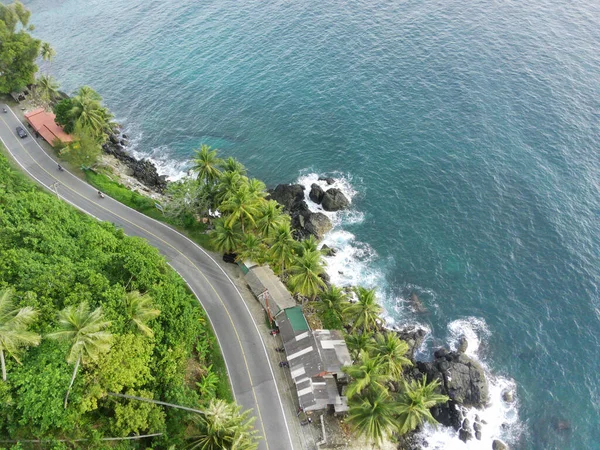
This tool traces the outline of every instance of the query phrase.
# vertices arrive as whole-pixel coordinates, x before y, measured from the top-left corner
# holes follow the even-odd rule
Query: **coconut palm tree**
[[[78,90],[76,95],[72,99],[72,108],[70,114],[73,119],[75,124],[92,133],[93,136],[100,140],[104,140],[107,134],[111,129],[113,125],[111,121],[113,117],[111,113],[101,104],[101,98],[98,93],[88,86],[83,86]]]
[[[18,355],[21,348],[32,345],[38,346],[42,337],[38,334],[27,330],[28,326],[37,318],[37,311],[30,307],[16,308],[12,299],[13,293],[12,289],[5,289],[0,292],[0,358],[2,373],[2,380],[7,381],[5,361],[5,351],[19,363]]]
[[[353,324],[353,329],[362,329],[366,331],[369,331],[377,328],[380,315],[383,311],[383,309],[377,302],[375,294],[375,289],[368,289],[361,287],[356,287],[354,291],[357,297],[357,302],[347,307],[345,314],[351,321]]]
[[[315,237],[314,235],[310,235],[309,237],[301,241],[300,240],[299,251],[300,254],[304,254],[306,252],[318,252],[320,253],[318,249],[318,242]]]
[[[288,215],[282,213],[282,206],[274,200],[269,200],[265,202],[261,202],[259,206],[258,218],[256,222],[257,230],[263,238],[268,239],[272,234],[280,225],[287,224],[289,225],[290,219]]]
[[[412,366],[412,362],[405,356],[408,351],[408,344],[404,341],[398,338],[396,334],[392,332],[384,332],[376,335],[371,347],[371,354],[374,356],[379,356],[383,359],[386,370],[395,380],[399,380],[402,376],[404,368]]]
[[[56,56],[56,52],[55,51],[48,42],[44,42],[41,44],[40,51],[40,55],[44,61],[48,62],[52,63],[51,62],[54,58]]]
[[[353,360],[357,360],[362,352],[366,352],[370,349],[372,344],[373,334],[368,332],[355,332],[345,335],[345,340]]]
[[[224,219],[221,218],[215,221],[215,228],[209,235],[211,243],[216,250],[225,253],[229,253],[237,251],[241,243],[241,230],[235,223],[233,226],[229,226]]]
[[[41,75],[37,80],[35,89],[40,99],[46,103],[50,103],[58,94],[59,85],[53,77],[48,75]]]
[[[224,172],[233,172],[237,173],[242,176],[246,175],[246,169],[243,164],[236,159],[232,157],[228,157],[227,159],[221,162],[220,166]]]
[[[220,209],[223,212],[230,213],[225,222],[230,226],[232,226],[239,221],[241,225],[242,233],[245,233],[244,221],[245,219],[253,225],[256,223],[254,218],[258,213],[258,198],[252,195],[249,190],[247,185],[242,185],[234,192],[221,204]]]
[[[352,428],[361,436],[365,436],[368,440],[379,446],[385,438],[389,438],[396,427],[395,420],[395,411],[397,406],[386,392],[382,391],[378,391],[365,396],[361,396],[351,401],[349,405],[348,422]]]
[[[126,294],[124,301],[127,315],[134,326],[147,336],[151,337],[155,335],[152,330],[146,323],[160,315],[160,310],[154,308],[152,304],[152,299],[147,293],[142,295],[139,291],[135,290]]]
[[[353,398],[356,394],[360,394],[367,390],[372,392],[382,391],[387,392],[386,384],[393,378],[386,372],[382,357],[371,357],[368,353],[363,351],[354,365],[342,367],[342,370],[354,380],[348,387],[346,394],[348,398]]]
[[[274,230],[268,242],[270,243],[269,255],[274,262],[280,266],[282,276],[285,272],[286,265],[291,263],[295,254],[295,250],[297,246],[297,242],[293,238],[289,224],[285,223],[282,223]]]
[[[313,301],[318,293],[327,286],[320,276],[324,271],[322,257],[321,253],[318,250],[312,251],[305,250],[303,254],[294,258],[290,270],[289,284],[293,291],[298,293],[306,297],[310,297]]]
[[[238,191],[240,187],[247,183],[247,178],[241,175],[237,172],[233,172],[227,171],[228,172],[223,172],[220,176],[215,195],[215,201],[217,205],[220,205],[228,199],[232,195]]]
[[[426,422],[433,424],[438,424],[431,414],[430,409],[438,404],[447,402],[449,397],[435,392],[440,384],[437,379],[427,385],[425,376],[420,382],[413,379],[410,383],[403,381],[404,389],[398,400],[398,430],[400,434],[404,434],[416,428]]]
[[[254,417],[250,417],[250,411],[241,412],[241,406],[221,400],[213,399],[204,414],[194,416],[193,421],[198,429],[196,434],[190,438],[188,449],[215,450],[255,450],[258,443],[257,431],[253,428]]]
[[[97,360],[100,354],[109,352],[112,338],[112,333],[103,330],[110,325],[110,321],[105,321],[101,306],[92,312],[87,302],[83,302],[77,306],[72,305],[61,310],[58,315],[61,330],[45,336],[52,339],[68,341],[72,344],[67,357],[67,363],[75,363],[73,374],[64,401],[64,407],[66,408],[71,390],[80,365]]]
[[[207,145],[203,144],[199,150],[195,150],[193,161],[192,171],[197,172],[197,179],[202,181],[206,184],[213,184],[217,182],[221,174],[221,172],[218,167],[222,164],[222,160],[217,155],[217,150],[213,150]]]
[[[342,289],[332,284],[327,290],[319,294],[320,300],[316,305],[317,311],[322,315],[329,313],[333,315],[338,320],[341,326],[343,323],[343,312],[349,305],[347,298],[346,292]]]
[[[263,198],[267,196],[266,188],[265,184],[261,181],[255,178],[249,179],[248,186],[249,191],[254,197],[259,198]]]
[[[41,44],[40,51],[40,55],[44,61],[50,61],[55,57],[56,53],[55,51],[48,42],[44,42]]]
[[[265,259],[266,249],[261,239],[253,234],[246,234],[240,246],[240,250],[238,254],[238,259],[243,261],[248,260],[253,261],[258,263],[262,263]]]

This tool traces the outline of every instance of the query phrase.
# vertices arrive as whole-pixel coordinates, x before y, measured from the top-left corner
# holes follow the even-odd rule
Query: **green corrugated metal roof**
[[[285,313],[288,318],[291,325],[294,331],[308,331],[309,327],[307,322],[303,314],[302,308],[299,306],[289,308],[285,309]]]

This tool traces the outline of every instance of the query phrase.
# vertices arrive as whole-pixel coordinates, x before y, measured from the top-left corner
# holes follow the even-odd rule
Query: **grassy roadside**
[[[162,212],[157,209],[156,202],[152,199],[135,192],[120,184],[112,180],[107,175],[89,170],[84,171],[85,180],[97,189],[124,204],[150,217],[175,227],[178,231],[182,232],[199,245],[204,248],[211,251],[213,250],[210,244],[206,230],[206,225],[198,222],[191,216],[179,220],[165,216]]]

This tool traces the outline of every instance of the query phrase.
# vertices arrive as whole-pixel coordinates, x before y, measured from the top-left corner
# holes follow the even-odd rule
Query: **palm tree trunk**
[[[7,379],[6,373],[5,360],[4,353],[3,349],[0,349],[0,356],[2,372],[2,379],[5,383]]]
[[[65,410],[67,408],[68,398],[70,394],[70,392],[74,383],[75,378],[77,373],[81,358],[81,355],[77,360],[72,377],[71,381],[66,394],[64,402],[64,406]]]

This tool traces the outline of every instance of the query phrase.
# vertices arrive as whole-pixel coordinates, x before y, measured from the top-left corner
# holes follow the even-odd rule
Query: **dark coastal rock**
[[[325,193],[322,188],[318,185],[316,184],[312,184],[311,186],[311,190],[309,194],[309,198],[314,202],[318,204],[321,204],[323,197]]]
[[[329,247],[325,243],[321,248],[322,253],[326,256],[335,256],[337,253],[337,249]]]
[[[494,440],[492,444],[492,450],[509,450],[508,446],[503,442],[499,440]]]
[[[331,286],[330,277],[326,272],[324,272],[319,275],[319,278],[321,278],[325,284],[328,289]]]
[[[298,184],[280,184],[273,190],[269,191],[270,198],[281,204],[288,213],[292,213],[299,203],[304,202],[304,187]]]
[[[444,358],[448,353],[448,352],[444,347],[437,349],[434,353],[435,358]]]
[[[461,425],[461,427],[459,431],[459,439],[466,443],[467,441],[472,439],[473,435],[471,431],[471,427],[470,422],[468,419],[464,419]]]
[[[514,395],[513,391],[507,390],[502,393],[502,398],[506,403],[510,403],[514,402]]]
[[[136,161],[136,163],[132,165],[133,176],[146,185],[161,192],[163,192],[167,185],[166,176],[162,176],[158,174],[156,167],[152,162],[146,159]]]
[[[468,342],[465,336],[461,336],[459,339],[457,352],[460,353],[465,353],[468,347]]]
[[[335,188],[331,188],[325,192],[322,201],[322,205],[324,210],[329,211],[337,211],[342,210],[348,208],[350,203],[343,193],[339,189]]]
[[[330,177],[320,177],[319,176],[318,181],[324,181],[329,185],[331,185],[335,183],[335,179]]]
[[[305,217],[304,229],[309,233],[315,236],[318,240],[322,239],[327,232],[331,230],[332,224],[328,217],[321,213],[317,212],[318,213],[310,213],[306,219]]]
[[[329,218],[322,213],[315,213],[311,212],[304,198],[304,187],[298,184],[292,185],[279,184],[275,189],[269,191],[269,197],[282,205],[284,209],[291,217],[291,224],[295,237],[301,240],[306,238],[311,235],[315,236],[320,241],[328,231],[332,228],[332,224]]]
[[[444,385],[448,396],[459,404],[466,406],[472,406],[480,408],[486,405],[488,401],[488,387],[484,371],[480,364],[467,356],[463,354],[453,353],[453,357],[447,370],[443,372],[445,384]]]
[[[408,344],[409,349],[406,355],[410,360],[414,362],[415,352],[420,348],[424,341],[427,334],[425,330],[418,328],[411,327],[409,328],[395,330],[397,336]]]
[[[480,409],[487,404],[489,395],[487,382],[481,365],[464,354],[456,352],[449,352],[445,349],[441,348],[435,351],[435,360],[428,362],[416,362],[416,370],[426,377],[429,382],[436,380],[440,381],[440,390],[442,394],[447,395],[450,399],[446,404],[438,405],[431,410],[435,419],[444,425],[453,427],[460,431],[463,420],[460,406],[472,406]],[[467,435],[463,432],[462,437],[467,439]]]
[[[124,139],[122,139],[118,142],[123,146],[126,147],[128,145],[128,141]]]

